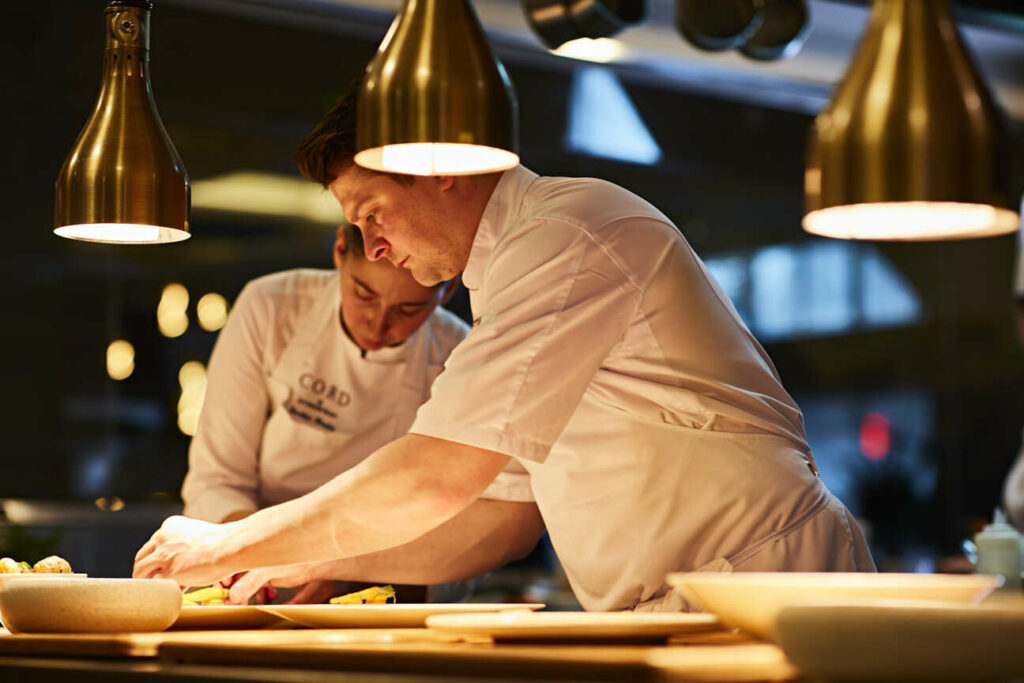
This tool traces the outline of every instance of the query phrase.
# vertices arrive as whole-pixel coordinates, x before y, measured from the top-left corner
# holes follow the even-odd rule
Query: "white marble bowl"
[[[74,633],[153,632],[165,630],[176,620],[181,608],[181,592],[176,582],[169,579],[68,578],[52,575],[46,578],[0,582],[0,618],[7,629],[14,633]]]
[[[669,574],[667,581],[693,602],[719,617],[724,623],[768,640],[777,640],[776,624],[780,610],[787,605],[828,604],[852,604],[871,599],[901,599],[935,601],[942,603],[968,605],[980,601],[1002,583],[1002,577],[986,575],[954,575],[895,573],[839,573],[751,572],[723,573],[696,572]]]

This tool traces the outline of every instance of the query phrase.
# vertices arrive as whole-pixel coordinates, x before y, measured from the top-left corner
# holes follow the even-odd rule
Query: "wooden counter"
[[[388,674],[404,681],[431,678],[469,677],[486,679],[609,680],[650,681],[670,679],[748,681],[791,680],[797,675],[777,647],[729,634],[677,638],[664,645],[539,643],[533,644],[492,643],[488,638],[469,641],[438,635],[426,629],[275,629],[240,631],[188,631],[141,634],[10,634],[0,630],[0,680],[6,680],[5,670],[33,665],[66,681],[103,679],[100,670],[145,678],[203,670],[202,676],[226,680],[255,680],[253,669],[269,674],[265,680],[307,680],[303,675],[318,672],[343,680],[361,675]]]

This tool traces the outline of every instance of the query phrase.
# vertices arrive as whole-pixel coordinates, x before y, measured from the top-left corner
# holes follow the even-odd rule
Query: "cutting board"
[[[429,675],[445,677],[463,676],[478,677],[499,676],[503,678],[535,677],[540,670],[549,679],[605,679],[639,681],[655,680],[657,672],[646,661],[654,647],[630,645],[525,645],[495,644],[488,639],[483,642],[446,642],[412,641],[384,643],[361,642],[281,643],[264,645],[202,642],[167,642],[160,647],[160,659],[176,663],[274,667],[278,668]]]
[[[274,645],[308,645],[350,643],[438,642],[441,638],[425,629],[309,630],[261,630],[169,631],[154,633],[88,634],[12,634],[0,627],[0,654],[49,655],[99,657],[156,657],[161,647],[165,645],[213,644],[228,647],[250,647],[258,648]]]

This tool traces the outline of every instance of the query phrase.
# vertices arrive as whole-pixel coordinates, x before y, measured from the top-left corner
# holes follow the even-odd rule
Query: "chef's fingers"
[[[229,588],[240,578],[246,574],[246,572],[238,572],[224,579],[222,579],[218,582],[222,587]]]
[[[137,552],[135,558],[135,562],[136,564],[150,555],[156,548],[158,544],[157,536],[161,532],[157,531]]]
[[[228,600],[229,604],[247,604],[250,598],[260,590],[263,586],[271,577],[266,570],[254,570],[248,572],[241,576],[236,578],[231,585]]]
[[[159,573],[161,568],[161,564],[153,560],[151,556],[140,561],[137,561],[133,568],[133,578],[155,578]]]

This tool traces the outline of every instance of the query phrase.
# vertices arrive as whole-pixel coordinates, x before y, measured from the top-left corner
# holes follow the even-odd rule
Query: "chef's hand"
[[[320,603],[333,596],[334,590],[334,582],[320,579],[321,574],[318,570],[323,566],[319,562],[253,569],[235,578],[234,582],[230,587],[229,604],[246,604],[252,596],[263,588],[301,587],[286,604],[309,604]]]
[[[216,524],[181,516],[172,516],[165,520],[161,527],[136,554],[132,578],[173,578],[182,586],[198,586],[209,585],[231,576],[234,570],[223,560],[225,543],[231,532],[233,524]]]

